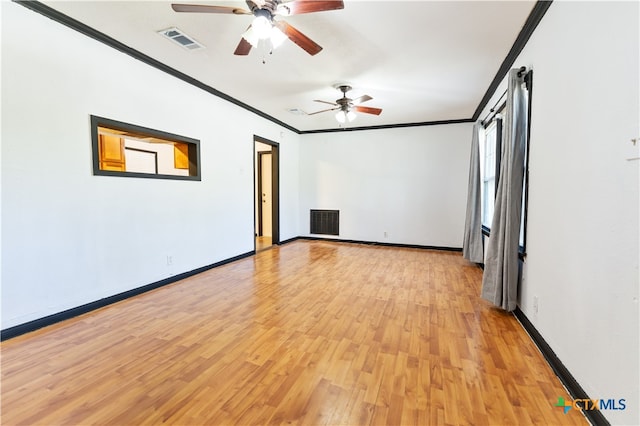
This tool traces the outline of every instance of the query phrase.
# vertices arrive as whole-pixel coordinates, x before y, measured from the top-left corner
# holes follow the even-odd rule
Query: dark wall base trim
[[[286,241],[291,242],[297,240],[326,241],[359,244],[403,248],[412,248],[434,250],[462,252],[462,248],[457,247],[435,246],[416,245],[412,244],[390,243],[377,242],[369,241],[351,240],[335,238],[314,237],[304,236],[300,236]]]
[[[301,239],[302,238],[298,236],[296,237],[290,238],[286,240],[282,241],[279,242],[278,245],[284,245]]]
[[[183,279],[193,276],[206,271],[241,259],[254,255],[256,251],[251,251],[213,264],[208,265],[186,272],[146,285],[111,296],[73,308],[41,318],[8,328],[0,331],[0,340],[2,341],[72,318],[109,305],[144,293],[176,282]]]
[[[514,313],[515,316],[541,352],[546,360],[565,387],[570,395],[574,399],[591,399],[564,365],[544,339],[522,311],[517,307]],[[600,410],[583,410],[582,412],[592,425],[601,426],[610,425]]]

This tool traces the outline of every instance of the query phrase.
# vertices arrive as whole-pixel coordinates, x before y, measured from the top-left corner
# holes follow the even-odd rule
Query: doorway
[[[255,188],[254,193],[255,215],[255,252],[266,249],[279,242],[279,166],[278,143],[254,136],[254,164]]]

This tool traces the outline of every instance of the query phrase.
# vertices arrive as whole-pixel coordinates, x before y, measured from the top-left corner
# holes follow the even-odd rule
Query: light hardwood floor
[[[492,308],[478,297],[482,271],[464,260],[459,253],[298,240],[88,314],[2,343],[2,424],[113,424],[256,425],[279,424],[328,425],[587,424],[575,409],[565,415],[554,403],[567,393],[514,317]]]
[[[272,237],[263,236],[259,236],[255,238],[256,242],[256,252],[258,252],[271,247],[272,245]]]

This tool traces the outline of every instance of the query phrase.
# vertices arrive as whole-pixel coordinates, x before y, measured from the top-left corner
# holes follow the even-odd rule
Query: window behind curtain
[[[490,229],[493,216],[497,183],[497,168],[499,165],[499,152],[501,135],[498,134],[501,129],[498,120],[493,120],[485,129],[484,139],[481,143],[481,164],[482,186],[481,190],[482,204],[482,224],[485,228]]]
[[[529,138],[530,124],[529,126],[531,108],[530,97],[530,85],[525,81],[523,84],[525,89],[524,93],[525,99],[525,103],[527,106],[527,114],[526,116],[528,129],[527,136],[524,162],[525,168],[523,179],[522,210],[521,224],[519,238],[520,253],[526,253],[526,225],[527,215],[528,183],[528,165],[529,143]],[[530,72],[528,76],[528,81],[530,82],[532,78],[532,72]]]
[[[481,170],[482,186],[481,190],[482,204],[482,224],[485,234],[489,235],[493,216],[497,186],[499,179],[503,132],[502,119],[502,114],[506,105],[502,104],[497,110],[497,112],[485,126],[484,141],[480,141]],[[520,251],[523,255],[526,251],[526,231],[528,188],[528,168],[529,138],[531,111],[532,72],[530,70],[523,83],[525,89],[524,94],[527,107],[526,117],[528,130],[525,153],[525,173],[523,179],[522,214],[519,241]]]

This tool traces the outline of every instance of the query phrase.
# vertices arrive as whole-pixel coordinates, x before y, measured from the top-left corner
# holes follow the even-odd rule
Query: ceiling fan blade
[[[358,104],[363,103],[367,101],[372,100],[373,98],[367,95],[364,95],[360,97],[355,99],[352,101],[354,104]]]
[[[246,10],[241,8],[222,6],[201,5],[189,4],[172,4],[172,9],[177,12],[204,13],[232,14],[252,14],[252,12]]]
[[[242,37],[235,51],[234,50],[234,55],[237,55],[244,56],[248,55],[252,47],[252,45],[243,37]]]
[[[337,106],[339,105],[333,102],[331,102],[320,100],[315,100],[313,101],[323,103],[331,105]]]
[[[361,106],[355,106],[353,110],[363,113],[378,115],[382,112],[382,109],[378,108],[365,107]]]
[[[303,34],[298,30],[284,21],[278,21],[273,24],[279,29],[292,41],[312,56],[318,54],[323,48],[309,38]]]
[[[341,0],[294,0],[294,1],[283,3],[278,7],[278,13],[286,16],[300,14],[343,9],[345,3]]]
[[[306,114],[309,115],[313,115],[325,112],[332,111],[340,109],[340,107],[336,107],[338,108],[332,108],[323,110],[310,113]]]

